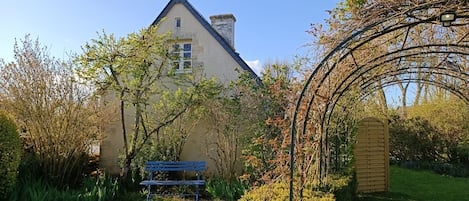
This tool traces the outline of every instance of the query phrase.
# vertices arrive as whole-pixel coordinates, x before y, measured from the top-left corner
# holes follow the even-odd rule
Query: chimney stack
[[[231,14],[222,14],[224,15],[219,15],[211,16],[210,18],[212,27],[221,35],[230,46],[234,49],[234,24],[236,20],[234,16]]]

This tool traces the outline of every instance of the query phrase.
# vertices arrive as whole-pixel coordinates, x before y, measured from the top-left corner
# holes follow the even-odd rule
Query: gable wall
[[[193,64],[194,71],[198,71],[202,70],[207,78],[215,77],[221,82],[226,84],[237,79],[239,74],[235,69],[242,69],[239,65],[226,51],[220,44],[192,15],[182,4],[176,4],[167,14],[164,20],[160,23],[159,28],[160,33],[164,33],[167,31],[172,31],[174,39],[184,40],[189,39],[192,41],[192,50]],[[213,136],[216,135],[210,125],[212,120],[208,118],[200,121],[199,125],[193,130],[188,138],[183,150],[181,160],[203,160],[207,161],[208,170],[206,174],[214,174],[216,169],[214,162],[206,154],[215,147],[208,145],[213,143]],[[123,142],[120,121],[116,119],[116,121],[106,126],[105,131],[105,137],[102,142],[101,147],[101,166],[109,172],[117,175],[120,171],[118,164],[119,153],[122,152]],[[181,27],[176,30],[176,17],[181,18]],[[126,116],[127,125],[131,125],[132,116]]]
[[[202,70],[207,78],[215,77],[221,82],[226,84],[237,79],[240,74],[234,69],[241,69],[238,63],[233,59],[213,36],[193,16],[182,4],[176,4],[160,24],[159,30],[163,33],[169,30],[172,32],[174,38],[183,40],[188,39],[192,40],[193,67],[197,70]],[[212,157],[217,154],[212,152],[217,148],[215,146],[216,134],[210,126],[214,124],[210,118],[199,120],[199,124],[192,130],[185,145],[181,156],[181,160],[203,160],[207,162],[207,174],[217,174],[215,165],[212,159],[208,155],[209,153]],[[181,27],[176,29],[176,18],[181,18]]]
[[[236,68],[240,69],[239,65],[198,21],[192,15],[182,4],[176,4],[168,13],[165,18],[160,24],[160,33],[163,33],[167,31],[172,31],[174,39],[192,39],[193,61],[193,66],[196,68],[202,68],[207,77],[215,77],[224,83],[237,79],[239,74],[235,70]],[[175,17],[181,17],[181,27],[177,29],[175,26]]]

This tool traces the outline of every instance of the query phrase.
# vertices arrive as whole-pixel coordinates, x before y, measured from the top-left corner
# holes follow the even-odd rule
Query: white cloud
[[[261,72],[265,71],[264,70],[259,60],[255,60],[253,61],[246,61],[246,64],[259,76],[261,76]]]

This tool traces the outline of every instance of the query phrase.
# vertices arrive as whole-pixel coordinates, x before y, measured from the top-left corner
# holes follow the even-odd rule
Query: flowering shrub
[[[289,183],[285,182],[275,182],[275,183],[263,185],[250,191],[245,193],[244,196],[239,201],[285,201],[289,200]],[[328,193],[317,191],[313,191],[309,189],[305,189],[303,192],[303,201],[335,201],[334,195],[332,193]],[[295,191],[295,198],[299,197],[298,192],[299,191]]]
[[[319,187],[319,188],[310,184],[306,184],[307,187],[303,188],[302,199],[304,201],[320,201],[353,200],[356,195],[356,180],[354,176],[342,176],[330,174],[327,179],[329,180],[328,185]],[[278,201],[282,201],[289,200],[289,183],[286,181],[277,182],[263,185],[248,192],[247,191],[239,201],[265,201],[269,200]],[[300,197],[300,191],[296,184],[294,187],[294,198],[296,199]]]

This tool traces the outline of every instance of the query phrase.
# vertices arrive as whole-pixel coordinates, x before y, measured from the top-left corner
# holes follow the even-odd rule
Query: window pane
[[[183,56],[184,56],[185,59],[190,58],[191,58],[191,53],[189,52],[186,53],[186,51]]]
[[[190,69],[191,67],[191,61],[184,61],[184,69]]]
[[[176,18],[176,27],[179,27],[177,28],[181,27],[181,18]]]
[[[191,51],[191,44],[184,44],[184,51]]]

